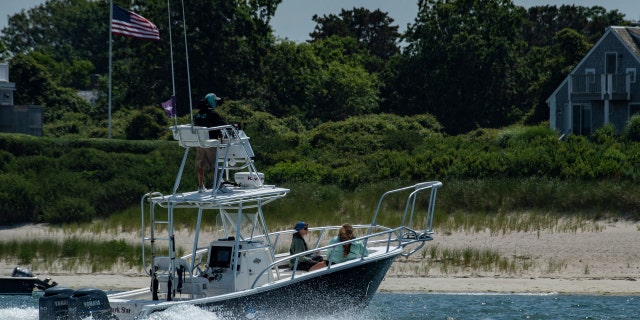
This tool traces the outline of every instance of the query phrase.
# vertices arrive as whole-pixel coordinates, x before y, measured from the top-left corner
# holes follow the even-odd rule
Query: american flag
[[[145,18],[133,12],[124,9],[113,4],[113,12],[111,26],[113,35],[114,34],[140,39],[155,40],[160,40],[158,28],[151,22]]]

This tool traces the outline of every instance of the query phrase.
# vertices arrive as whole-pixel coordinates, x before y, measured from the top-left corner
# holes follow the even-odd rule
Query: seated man
[[[298,222],[294,228],[297,232],[293,234],[293,235],[290,247],[290,254],[292,255],[303,252],[308,251],[308,247],[304,238],[308,233],[308,224],[304,222]],[[297,266],[296,270],[312,271],[326,266],[326,264],[323,260],[322,256],[313,254],[306,255],[297,257]],[[296,258],[292,258],[289,263],[290,268],[294,269],[296,261]]]
[[[327,260],[332,264],[339,263],[364,256],[368,256],[368,250],[366,249],[361,241],[357,241],[338,246],[329,248],[327,252]],[[331,239],[329,244],[333,244],[350,240],[355,239],[354,230],[351,224],[346,223],[342,225],[339,231],[339,235]]]

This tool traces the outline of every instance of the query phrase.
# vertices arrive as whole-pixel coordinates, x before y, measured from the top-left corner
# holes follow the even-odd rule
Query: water
[[[541,319],[640,319],[640,296],[605,296],[542,294],[435,294],[431,293],[419,294],[377,293],[369,307],[361,314],[349,316],[329,317],[317,317],[318,320],[356,319],[361,320],[403,319],[401,320],[420,319],[456,320],[467,319],[481,320]],[[41,294],[36,293],[32,296],[0,296],[0,320],[38,320],[38,299]],[[194,307],[185,306],[175,309],[170,309],[154,316],[151,320],[183,320],[216,319],[214,315]]]

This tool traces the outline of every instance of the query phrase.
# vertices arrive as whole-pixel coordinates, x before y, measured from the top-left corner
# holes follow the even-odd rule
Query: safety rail
[[[386,244],[385,250],[383,254],[399,249],[403,246],[401,240],[397,237],[402,227],[394,229],[390,229],[377,233],[367,235],[350,240],[315,248],[298,254],[291,255],[278,259],[262,270],[250,288],[254,288],[261,278],[266,275],[272,270],[278,270],[278,266],[285,264],[288,264],[291,259],[296,259],[296,264],[299,258],[316,252],[325,252],[331,248],[344,246],[342,245],[359,241],[364,242],[367,240],[372,238],[387,237],[387,240],[380,240],[368,242],[377,244],[382,243]],[[298,271],[295,265],[291,273],[291,279],[295,279],[295,277],[307,273]],[[327,229],[322,231],[341,228],[339,226],[331,226],[333,227],[315,228],[316,230]],[[352,260],[363,260],[367,258],[362,253],[360,257]],[[335,264],[329,262],[327,265],[327,269],[331,269]],[[374,248],[373,245],[365,248],[368,249]],[[399,243],[393,247],[393,243]],[[396,237],[392,236],[396,233]],[[374,247],[379,249],[379,246]]]
[[[190,125],[177,125],[169,127],[173,134],[173,138],[179,142],[179,145],[185,148],[185,153],[178,173],[174,184],[173,193],[177,192],[181,179],[189,150],[192,147],[207,148],[216,148],[216,156],[215,167],[213,171],[213,194],[217,193],[222,184],[222,175],[215,174],[218,172],[223,173],[228,181],[230,170],[238,171],[246,169],[251,177],[256,180],[256,186],[262,186],[263,182],[254,164],[253,158],[255,155],[249,142],[249,137],[245,134],[243,130],[239,130],[235,125],[225,125],[213,127],[205,127]],[[209,132],[219,132],[220,139],[210,139]]]
[[[252,289],[260,278],[273,269],[278,270],[278,266],[295,258],[296,265],[299,258],[319,251],[321,252],[331,248],[358,241],[362,241],[366,249],[382,243],[386,245],[385,253],[414,244],[419,244],[406,252],[401,252],[402,256],[409,256],[421,249],[427,241],[433,240],[433,221],[437,191],[443,184],[438,181],[420,183],[410,186],[385,192],[380,198],[378,205],[374,213],[372,223],[368,225],[354,225],[353,229],[367,229],[367,235],[359,237],[355,239],[325,246],[319,247],[318,246],[326,231],[339,229],[341,226],[334,226],[314,228],[309,228],[309,232],[320,232],[313,249],[279,259],[263,269],[252,285]],[[375,225],[382,206],[383,200],[389,195],[409,190],[412,190],[407,197],[401,225],[396,228],[387,228]],[[424,219],[424,228],[420,230],[415,230],[409,227],[414,223],[415,210],[417,205],[417,195],[426,190],[430,191],[427,209]],[[277,242],[283,233],[293,233],[292,229],[277,233],[271,233],[270,236],[275,236],[276,240],[273,244],[273,248],[277,248]],[[297,274],[295,266],[291,276],[293,280]],[[378,232],[373,232],[377,227],[385,230]],[[365,256],[360,256],[359,260],[364,260]],[[376,238],[388,238],[385,240],[380,240]],[[331,263],[326,268],[331,269]]]

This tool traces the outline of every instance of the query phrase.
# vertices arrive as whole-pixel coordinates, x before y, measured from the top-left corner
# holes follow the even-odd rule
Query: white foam
[[[39,316],[37,308],[6,308],[4,309],[0,309],[0,319],[23,320],[37,320]]]
[[[155,313],[149,316],[148,320],[164,320],[187,319],[202,319],[213,320],[218,319],[214,313],[204,310],[193,305],[184,304],[182,305],[177,305],[169,308],[163,311]]]

